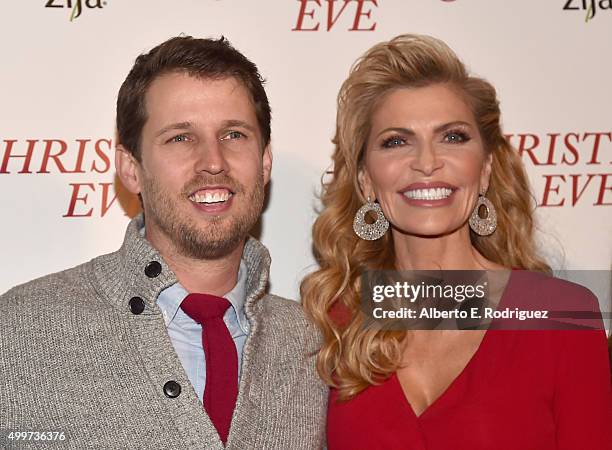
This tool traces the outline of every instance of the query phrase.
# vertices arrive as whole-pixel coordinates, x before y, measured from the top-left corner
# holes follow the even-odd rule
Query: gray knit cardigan
[[[157,449],[186,448],[222,449],[223,445],[194,391],[171,344],[156,298],[161,291],[178,280],[160,256],[138,232],[143,219],[139,216],[130,223],[121,249],[71,269],[44,277],[14,288],[0,297],[0,449],[11,444],[7,437],[8,431],[62,431],[67,439],[52,444],[41,441],[25,443],[30,448],[153,448]],[[271,259],[266,248],[253,238],[248,238],[243,255],[247,268],[245,313],[251,328],[244,349],[239,392],[227,445],[231,449],[317,449],[323,447],[327,389],[317,377],[313,357],[319,343],[317,333],[306,320],[298,303],[265,293]],[[167,385],[170,380],[181,386],[179,395],[173,398],[165,393],[176,394],[176,384]],[[143,300],[145,310],[135,315],[139,309],[135,297]]]

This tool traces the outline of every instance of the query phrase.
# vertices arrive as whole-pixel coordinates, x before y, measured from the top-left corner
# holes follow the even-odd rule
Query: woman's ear
[[[375,200],[375,195],[373,190],[372,185],[371,179],[365,167],[359,168],[358,177],[358,182],[363,196],[366,201],[369,197],[371,200]]]
[[[490,179],[492,166],[492,153],[489,153],[486,158],[481,171],[480,182],[480,193],[486,193],[488,189],[490,183]]]

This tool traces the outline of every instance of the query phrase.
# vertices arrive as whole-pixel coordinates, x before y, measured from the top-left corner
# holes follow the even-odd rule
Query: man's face
[[[154,242],[161,242],[184,256],[200,259],[213,259],[225,256],[240,245],[261,214],[264,198],[264,187],[270,179],[271,157],[269,148],[262,149],[262,139],[253,104],[245,87],[236,78],[212,79],[194,77],[184,73],[171,73],[159,77],[152,82],[145,97],[147,117],[141,136],[141,163],[135,163],[136,190],[141,193],[145,215],[147,237]]]

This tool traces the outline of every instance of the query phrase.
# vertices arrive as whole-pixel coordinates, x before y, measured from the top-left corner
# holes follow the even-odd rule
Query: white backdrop
[[[2,266],[0,292],[40,275],[70,267],[119,247],[128,218],[114,197],[114,125],[116,93],[137,55],[170,37],[183,33],[201,37],[224,36],[256,63],[267,80],[267,90],[273,110],[273,142],[274,162],[270,200],[262,222],[262,239],[272,253],[272,291],[296,299],[300,279],[313,267],[310,234],[320,177],[330,163],[336,94],[353,61],[373,44],[405,32],[426,33],[445,40],[475,73],[490,80],[499,90],[505,131],[522,151],[538,202],[539,238],[555,269],[612,269],[612,91],[610,87],[612,28],[612,9],[583,9],[582,0],[513,1],[491,0],[179,0],[47,0],[3,1],[0,19],[1,68],[0,73],[0,194]],[[31,153],[29,168],[24,156]],[[333,21],[328,31],[328,13]]]

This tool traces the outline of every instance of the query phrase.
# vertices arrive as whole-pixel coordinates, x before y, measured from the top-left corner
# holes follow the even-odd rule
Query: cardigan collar
[[[126,231],[123,246],[116,252],[94,259],[94,270],[97,283],[109,301],[117,307],[131,314],[131,303],[140,298],[146,307],[143,314],[159,313],[156,303],[159,293],[177,282],[177,278],[159,253],[139,231],[144,225],[144,217],[141,213],[130,221]],[[242,258],[245,262],[247,272],[245,310],[246,317],[251,321],[256,311],[257,300],[265,294],[268,281],[271,261],[268,250],[256,239],[248,237],[244,246]]]

